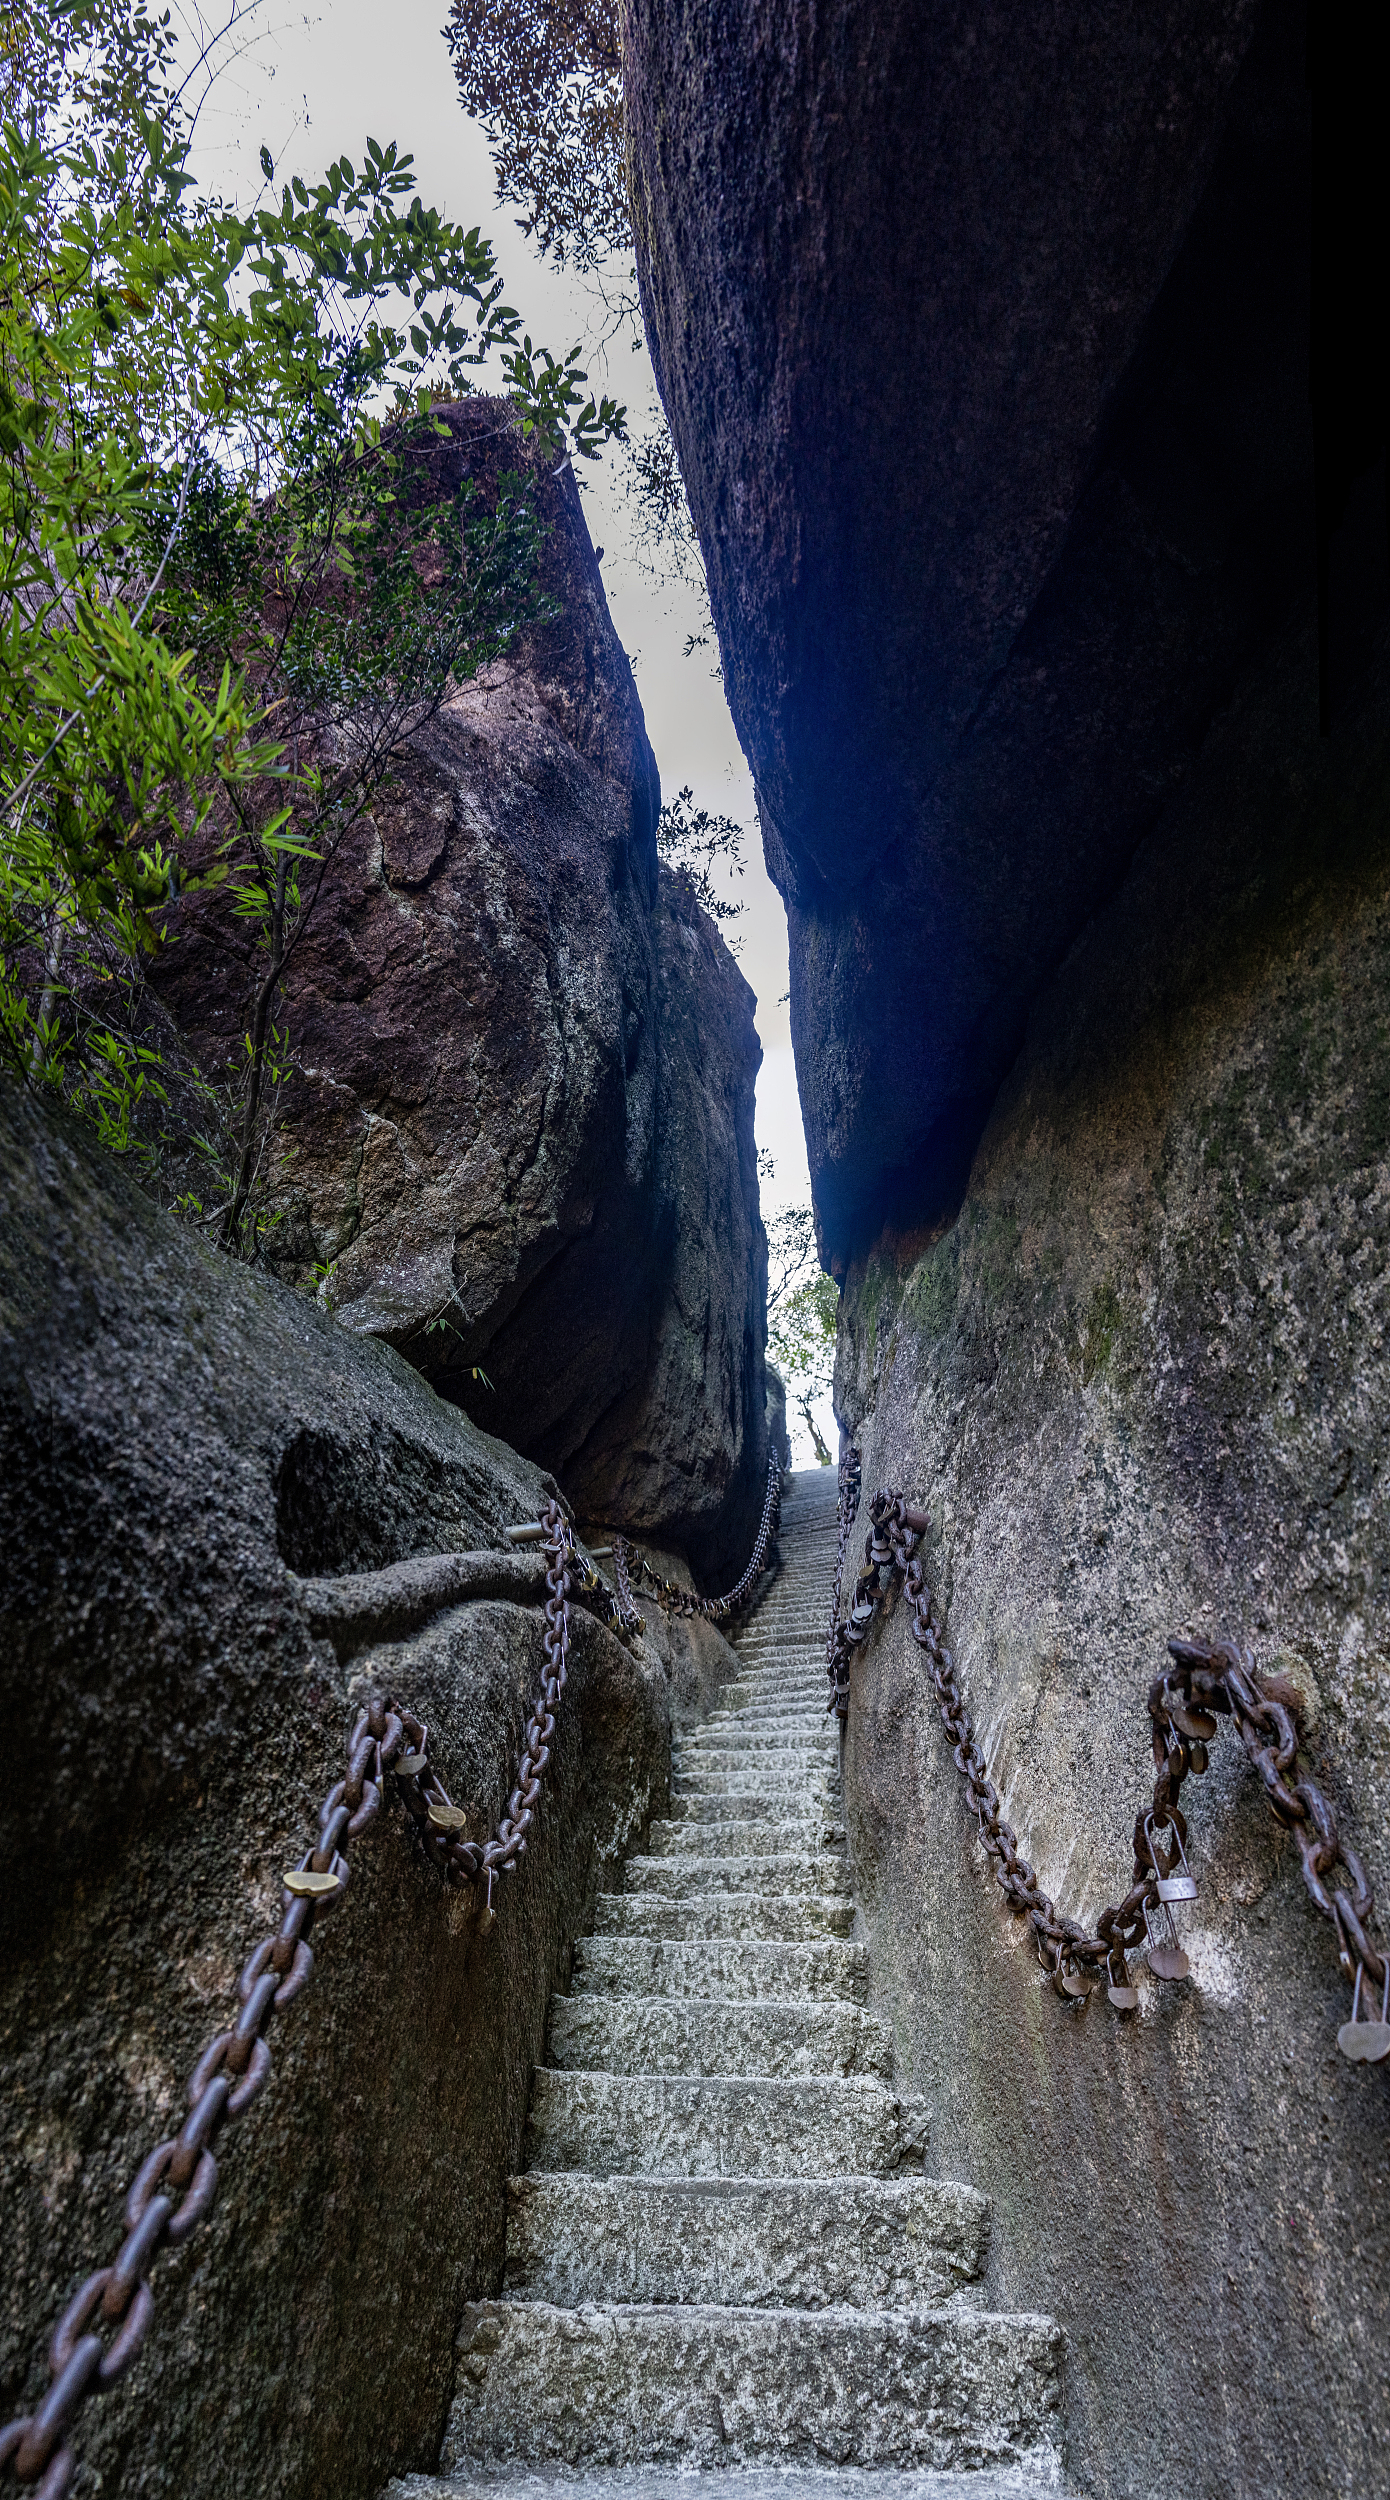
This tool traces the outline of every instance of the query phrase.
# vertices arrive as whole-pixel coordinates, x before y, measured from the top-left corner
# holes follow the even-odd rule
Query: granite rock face
[[[1304,12],[1289,0],[1169,0],[1139,13],[1053,4],[986,18],[940,6],[804,8],[791,0],[661,0],[625,11],[625,57],[639,277],[657,369],[704,554],[733,715],[755,773],[769,866],[789,906],[792,1026],[822,1246],[838,1273],[883,1227],[953,1214],[993,1096],[1020,1046],[1030,1004],[1193,766],[1209,724],[1313,574],[1312,430],[1308,402],[1308,117]]]
[[[793,1031],[823,1255],[844,1283],[836,1408],[863,1448],[863,1486],[897,1485],[930,1513],[927,1555],[982,1748],[1041,1884],[1083,1919],[1128,1889],[1134,1816],[1153,1791],[1146,1692],[1172,1632],[1240,1635],[1306,1695],[1306,1762],[1344,1817],[1384,1908],[1390,1893],[1390,1643],[1383,1531],[1390,1420],[1382,1333],[1390,1278],[1389,689],[1380,480],[1365,478],[1327,542],[1331,737],[1320,738],[1309,336],[1311,139],[1306,15],[1285,0],[994,13],[659,0],[624,16],[638,266],[666,404],[704,551],[729,692],[790,921]],[[1138,2015],[1060,2002],[991,1879],[901,1606],[855,1655],[844,1796],[871,2003],[893,2038],[898,2078],[931,2106],[930,2162],[995,2199],[989,2298],[1044,2303],[1067,2335],[1067,2471],[1106,2500],[1340,2498],[1387,2485],[1386,2077],[1337,2053],[1350,2002],[1331,1934],[1229,1728],[1184,1796],[1200,1898],[1180,1919],[1194,1976],[1163,1988],[1138,1964]]]
[[[0,2207],[7,2258],[0,2316],[1,2419],[42,2390],[47,2332],[80,2281],[118,2245],[125,2188],[149,2149],[181,2124],[188,2069],[236,2009],[235,1980],[249,1949],[277,1920],[281,1873],[305,1848],[364,1682],[379,1678],[424,1715],[451,1791],[484,1830],[506,1803],[524,1714],[542,1672],[543,1565],[505,1548],[503,1526],[534,1514],[549,1479],[440,1399],[395,1352],[340,1327],[304,1293],[232,1265],[163,1215],[82,1137],[45,1119],[9,1086],[0,1089],[0,1534],[4,1537],[2,1674],[11,1763],[0,1826],[5,1935],[0,1999]],[[548,2002],[603,1877],[667,1797],[672,1710],[691,1707],[699,1673],[639,1641],[625,1646],[575,1606],[571,1673],[537,1831],[488,1935],[420,1856],[394,1803],[353,1847],[351,1892],[319,1939],[314,1984],[274,2025],[271,2084],[218,2146],[222,2182],[210,2224],[155,2265],[152,2339],[130,2377],[81,2418],[80,2450],[108,2489],[360,2499],[437,2454],[460,2306],[500,2288],[506,2174],[515,2167]]]
[[[769,1361],[765,1367],[769,1448],[777,1457],[784,1471],[791,1469],[792,1453],[787,1424],[787,1392],[780,1371]]]
[[[1153,1790],[1147,1690],[1173,1633],[1247,1638],[1259,1666],[1289,1674],[1307,1699],[1305,1760],[1364,1859],[1384,1917],[1390,1898],[1390,1631],[1384,1529],[1390,1450],[1385,1331],[1390,1310],[1390,865],[1384,834],[1390,727],[1384,663],[1328,743],[1296,730],[1313,653],[1309,632],[1238,699],[1162,829],[1062,967],[992,1115],[958,1220],[935,1234],[886,1238],[848,1273],[836,1407],[862,1445],[864,1486],[898,1486],[931,1513],[926,1555],[977,1732],[1023,1851],[1065,1910],[1086,1920],[1128,1888],[1134,1818]],[[1165,2487],[1205,2500],[1377,2490],[1390,2472],[1377,2396],[1390,2350],[1385,2143],[1390,2069],[1347,2064],[1336,2043],[1351,2008],[1332,1931],[1308,1901],[1294,1839],[1276,1824],[1228,1722],[1183,1797],[1199,1900],[1178,1917],[1193,1976],[1161,1988],[1138,1960],[1139,2015],[1065,2007],[1041,1980],[1028,1929],[1002,1905],[901,1611],[854,1659],[846,1808],[878,2010],[893,2031],[899,2068],[931,2102],[933,2161],[980,2184],[999,2208],[991,2297],[1046,2299],[1068,2336],[1069,2468],[1086,2489],[1140,2500]]]
[[[655,916],[658,1014],[651,1287],[645,1313],[633,1311],[623,1361],[633,1385],[602,1412],[577,1448],[555,1462],[581,1511],[591,1520],[652,1526],[664,1543],[692,1555],[708,1585],[730,1586],[746,1563],[761,1511],[769,1453],[765,1376],[767,1248],[760,1214],[754,1131],[755,1083],[762,1054],[753,1023],[755,998],[711,922],[672,871],[661,868]]]
[[[492,490],[499,468],[529,470],[546,532],[540,584],[555,613],[457,694],[403,749],[394,783],[334,858],[286,986],[285,1011],[297,1062],[285,1094],[272,1196],[283,1212],[269,1256],[293,1282],[335,1261],[327,1292],[344,1325],[393,1343],[443,1394],[561,1477],[577,1508],[681,1545],[712,1571],[745,1559],[763,1496],[763,1247],[752,1136],[753,1088],[760,1057],[749,991],[712,927],[659,884],[655,837],[660,789],[629,662],[613,628],[575,482],[525,450],[488,400],[446,408],[452,439],[428,460]],[[164,1001],[205,1066],[239,1051],[247,981],[216,897],[196,899],[154,976]]]

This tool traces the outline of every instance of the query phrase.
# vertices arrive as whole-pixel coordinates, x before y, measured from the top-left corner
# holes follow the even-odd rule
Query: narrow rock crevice
[[[989,2207],[975,2188],[924,2174],[925,2112],[893,2091],[891,2037],[865,2004],[868,1976],[844,1845],[836,1738],[826,1718],[822,1612],[837,1541],[832,1477],[820,1471],[794,1479],[783,1514],[783,1574],[738,1639],[741,1673],[676,1749],[670,1818],[652,1823],[646,1853],[629,1858],[576,1951],[570,1988],[551,2003],[547,2063],[535,2075],[522,2174],[510,2180],[503,2296],[465,2308],[441,2478],[394,2482],[387,2500],[432,2500],[523,2485],[529,2494],[578,2472],[604,2492],[727,2491],[714,2472],[736,2469],[741,2500],[769,2470],[804,2469],[795,2486],[851,2492],[872,2467],[874,2492],[945,2500],[965,2467],[973,2500],[1057,2484],[1062,2337],[1048,2316],[991,2314],[981,2303]]]

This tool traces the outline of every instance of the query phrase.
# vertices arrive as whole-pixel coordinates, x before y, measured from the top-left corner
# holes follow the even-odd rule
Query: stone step
[[[764,1734],[772,1740],[783,1732],[814,1732],[829,1727],[821,1694],[814,1703],[748,1705],[733,1709],[713,1711],[703,1725],[704,1730],[720,1737],[736,1733]]]
[[[593,1933],[600,1936],[660,1937],[676,1941],[710,1939],[776,1939],[799,1942],[822,1936],[849,1936],[855,1911],[851,1899],[827,1899],[805,1893],[762,1893],[750,1891],[679,1898],[648,1892],[599,1896]]]
[[[736,1651],[741,1679],[761,1676],[773,1681],[781,1673],[803,1677],[825,1669],[826,1627],[823,1620],[813,1632],[795,1632],[789,1628],[741,1643]]]
[[[632,2074],[805,2076],[867,2073],[889,2082],[894,2071],[891,2035],[880,2021],[856,2005],[833,1999],[810,2004],[583,1995],[552,1999],[547,2059],[550,2068]]]
[[[802,1745],[822,1745],[828,1759],[838,1759],[838,1727],[817,1704],[815,1708],[728,1714],[709,1724],[713,1750],[739,1745],[750,1738],[770,1748],[787,1741]]]
[[[697,1757],[673,1768],[671,1795],[692,1798],[757,1796],[774,1792],[783,1797],[799,1795],[818,1803],[838,1776],[832,1757],[815,1762],[774,1750],[767,1755],[745,1754],[736,1763],[704,1766]]]
[[[823,1706],[829,1688],[827,1679],[823,1674],[818,1682],[805,1681],[788,1693],[785,1687],[769,1686],[765,1689],[762,1683],[749,1678],[741,1678],[720,1688],[717,1706],[731,1708],[754,1708],[776,1701],[785,1701],[790,1706],[811,1708],[818,1702]]]
[[[673,1770],[680,1772],[710,1768],[734,1779],[758,1775],[764,1765],[771,1766],[780,1761],[803,1776],[827,1775],[838,1769],[838,1730],[828,1735],[826,1724],[804,1716],[797,1718],[782,1718],[716,1731],[717,1741],[678,1744],[673,1751]],[[751,1746],[745,1741],[750,1734],[763,1740]]]
[[[652,1892],[682,1899],[729,1892],[794,1893],[849,1897],[851,1888],[847,1861],[826,1851],[810,1856],[793,1852],[783,1855],[764,1854],[756,1857],[712,1857],[638,1856],[627,1859],[622,1870],[625,1894]]]
[[[819,1649],[823,1656],[828,1631],[828,1604],[824,1611],[818,1610],[813,1617],[796,1616],[760,1623],[756,1629],[751,1628],[735,1645],[735,1654],[740,1660],[760,1657],[772,1652],[784,1651],[801,1653]]]
[[[738,1678],[738,1689],[750,1695],[750,1703],[756,1703],[766,1710],[801,1707],[812,1708],[823,1703],[829,1690],[828,1678],[822,1661],[813,1661],[795,1669],[785,1666],[755,1677],[751,1674]],[[716,1707],[725,1707],[724,1690],[716,1698]]]
[[[972,2188],[925,2178],[746,2179],[688,2180],[531,2174],[510,2180],[504,2289],[510,2299],[541,2299],[562,2305],[669,2301],[722,2306],[929,2307],[962,2292],[980,2277],[988,2231],[988,2201]]]
[[[766,1720],[749,1724],[724,1722],[709,1725],[697,1735],[684,1737],[674,1750],[677,1761],[728,1764],[742,1763],[751,1755],[793,1756],[815,1766],[836,1759],[837,1740],[808,1717],[799,1716],[769,1724]]]
[[[823,1619],[814,1631],[786,1627],[740,1643],[735,1650],[738,1679],[773,1681],[781,1674],[801,1676],[824,1670],[826,1657],[826,1625]]]
[[[814,2467],[744,2467],[733,2496],[723,2469],[687,2470],[646,2466],[588,2469],[583,2474],[584,2500],[1032,2500],[1061,2493],[1055,2452],[1045,2448],[1027,2465],[967,2472]],[[575,2475],[562,2465],[549,2467],[476,2465],[445,2477],[411,2474],[392,2480],[381,2500],[575,2500]]]
[[[679,1820],[654,1821],[648,1828],[649,1849],[652,1856],[674,1856],[815,1855],[827,1852],[827,1833],[844,1833],[837,1819],[822,1809],[811,1815],[752,1821],[743,1819],[718,1822]]]
[[[813,1746],[775,1744],[770,1746],[703,1753],[686,1751],[671,1764],[674,1793],[706,1794],[770,1788],[800,1789],[819,1797],[827,1783],[838,1781],[838,1757],[818,1742]]]
[[[774,1615],[766,1614],[749,1623],[732,1645],[739,1658],[780,1646],[799,1648],[819,1645],[823,1649],[827,1638],[829,1610],[828,1587],[823,1601],[818,1601],[812,1612],[797,1609]]]
[[[724,1821],[773,1822],[791,1821],[820,1822],[825,1819],[824,1783],[807,1779],[790,1788],[779,1784],[765,1792],[757,1788],[707,1790],[695,1788],[673,1792],[672,1805],[679,1810],[670,1818],[691,1825]]]
[[[550,2461],[576,2466],[656,2463],[730,2467],[756,2462],[999,2468],[1051,2447],[1058,2420],[1062,2337],[1051,2319],[945,2308],[903,2311],[766,2309],[657,2305],[561,2309],[547,2303],[488,2301],[466,2306],[459,2335],[456,2389],[441,2461],[447,2473],[465,2462]]]
[[[863,2004],[867,1993],[867,1949],[863,1944],[828,1940],[799,1944],[722,1942],[685,1944],[627,1937],[581,1938],[574,1951],[573,1994],[699,1997],[735,2002],[769,2000],[799,2003],[833,1998]]]
[[[813,1640],[768,1640],[755,1647],[745,1646],[738,1651],[738,1671],[731,1681],[750,1682],[773,1688],[783,1679],[809,1681],[826,1670],[824,1631]]]
[[[741,1658],[779,1645],[799,1647],[819,1644],[824,1648],[828,1625],[829,1602],[827,1589],[824,1604],[818,1603],[813,1611],[797,1610],[776,1617],[766,1616],[749,1625],[734,1645],[736,1655]]]
[[[534,2076],[526,2141],[528,2170],[586,2172],[597,2177],[626,2172],[669,2177],[888,2175],[897,2169],[902,2149],[897,2100],[891,2089],[872,2077],[795,2078],[644,2076],[538,2069]]]

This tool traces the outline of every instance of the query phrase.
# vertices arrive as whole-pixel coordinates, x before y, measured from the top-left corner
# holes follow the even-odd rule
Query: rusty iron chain
[[[238,2021],[209,2042],[187,2079],[188,2116],[179,2134],[155,2147],[131,2182],[124,2210],[125,2235],[112,2263],[88,2276],[60,2316],[49,2342],[50,2388],[35,2411],[0,2428],[0,2465],[39,2500],[64,2500],[77,2467],[69,2433],[84,2402],[114,2386],[131,2367],[147,2338],[155,2311],[148,2273],[160,2248],[180,2245],[212,2209],[219,2176],[213,2145],[266,2088],[273,2062],[265,2031],[312,1979],[315,1963],[308,1935],[343,1899],[350,1877],[346,1852],[380,1811],[389,1775],[423,1850],[449,1883],[483,1884],[482,1924],[491,1925],[496,1878],[515,1870],[525,1852],[551,1758],[557,1711],[567,1683],[572,1595],[620,1633],[644,1631],[624,1567],[629,1551],[645,1576],[656,1578],[624,1540],[615,1544],[617,1595],[579,1552],[558,1502],[550,1499],[539,1521],[546,1556],[545,1663],[507,1808],[485,1841],[465,1837],[470,1814],[453,1803],[430,1757],[428,1726],[406,1707],[373,1688],[349,1732],[345,1775],[332,1786],[318,1814],[318,1841],[285,1876],[279,1930],[256,1945],[240,1974]],[[779,1516],[780,1474],[773,1462],[754,1556],[735,1590],[722,1600],[700,1600],[656,1580],[658,1603],[718,1620],[737,1609],[758,1577]]]
[[[859,1454],[851,1450],[841,1472],[841,1545],[828,1632],[829,1707],[843,1723],[848,1711],[850,1655],[864,1641],[884,1600],[905,1590],[913,1639],[926,1655],[932,1688],[964,1787],[964,1800],[1009,1906],[1031,1922],[1041,1965],[1062,1997],[1085,1999],[1104,1977],[1108,1999],[1122,2013],[1138,2006],[1127,1957],[1144,1944],[1148,1968],[1162,1982],[1186,1977],[1191,1966],[1177,1939],[1172,1908],[1198,1894],[1186,1855],[1187,1824],[1178,1800],[1183,1780],[1208,1768],[1208,1749],[1223,1716],[1231,1719],[1277,1820],[1296,1835],[1309,1896],[1336,1932],[1341,1969],[1354,1986],[1351,2019],[1338,2030],[1338,2045],[1352,2062],[1378,2063],[1390,2057],[1390,1959],[1368,1934],[1375,1902],[1362,1862],[1340,1830],[1328,1798],[1298,1766],[1297,1695],[1283,1678],[1258,1675],[1249,1651],[1237,1642],[1168,1641],[1169,1664],[1150,1684],[1147,1700],[1156,1775],[1151,1805],[1135,1817],[1131,1889],[1096,1918],[1094,1933],[1060,1912],[1021,1853],[978,1745],[918,1547],[930,1525],[927,1515],[885,1488],[870,1503],[871,1524],[848,1613],[840,1618],[844,1552],[858,1496]],[[1362,2016],[1363,1995],[1380,2002],[1379,2021]],[[1350,1889],[1328,1883],[1337,1867],[1344,1869]]]
[[[839,1617],[850,1534],[857,1516],[861,1491],[861,1463],[859,1450],[842,1435],[838,1471],[838,1543],[827,1630],[827,1666],[832,1686],[832,1705],[843,1726],[848,1704],[848,1666],[849,1642]]]
[[[423,1848],[448,1882],[485,1884],[484,1921],[491,1923],[494,1880],[516,1867],[527,1846],[551,1752],[568,1666],[571,1595],[576,1588],[622,1629],[641,1628],[640,1616],[624,1624],[618,1604],[577,1555],[570,1529],[553,1498],[542,1513],[547,1564],[543,1672],[507,1809],[484,1842],[463,1837],[468,1815],[453,1804],[430,1758],[428,1727],[406,1707],[373,1688],[348,1734],[344,1775],[331,1787],[319,1811],[317,1842],[284,1877],[279,1928],[256,1945],[239,1976],[239,2017],[208,2044],[187,2079],[188,2115],[178,2135],[156,2146],[138,2170],[125,2200],[124,2237],[111,2262],[89,2276],[66,2306],[48,2343],[50,2385],[37,2410],[0,2428],[0,2478],[7,2470],[39,2500],[64,2500],[77,2466],[69,2435],[83,2403],[113,2387],[131,2367],[147,2338],[155,2311],[148,2273],[160,2248],[180,2245],[210,2213],[218,2185],[217,2143],[225,2126],[237,2122],[269,2083],[272,2060],[266,2032],[309,1982],[316,1966],[309,1934],[341,1903],[348,1886],[347,1851],[379,1813],[390,1775]]]
[[[747,1602],[765,1565],[768,1549],[780,1525],[781,1471],[775,1455],[770,1461],[760,1525],[749,1562],[735,1587],[719,1598],[703,1598],[660,1576],[632,1542],[618,1535],[613,1542],[614,1573],[621,1603],[635,1612],[632,1585],[634,1578],[643,1582],[659,1607],[665,1612],[687,1618],[699,1618],[715,1622],[727,1620]]]

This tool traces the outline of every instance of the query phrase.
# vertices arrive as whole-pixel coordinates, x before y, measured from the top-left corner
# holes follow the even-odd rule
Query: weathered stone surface
[[[848,1897],[850,1887],[845,1860],[820,1852],[810,1857],[789,1854],[744,1858],[706,1857],[687,1859],[636,1854],[625,1862],[622,1879],[624,1894],[656,1893],[679,1899],[694,1895],[750,1890]]]
[[[1191,768],[1236,679],[1313,580],[1308,320],[1309,119],[1304,11],[1286,0],[1162,0],[1138,13],[1061,1],[983,19],[943,7],[853,5],[809,13],[794,0],[653,0],[624,8],[624,59],[639,275],[653,352],[701,543],[733,715],[755,772],[769,864],[789,903],[793,1031],[815,1197],[828,1259],[863,1251],[883,1226],[953,1214],[994,1093],[1019,1048],[1029,1005]],[[1295,697],[1315,718],[1318,674],[1309,666]]]
[[[853,1905],[847,1898],[826,1898],[803,1891],[793,1893],[774,1891],[731,1895],[717,1891],[709,1898],[668,1898],[651,1892],[602,1896],[595,1916],[595,1934],[661,1937],[676,1941],[709,1938],[753,1939],[777,1936],[802,1942],[826,1935],[848,1937],[853,1923]]]
[[[817,1813],[769,1824],[768,1820],[696,1823],[654,1819],[648,1834],[649,1849],[654,1855],[691,1858],[711,1856],[761,1856],[770,1852],[785,1854],[810,1851],[823,1841],[827,1827],[824,1815]]]
[[[1020,2466],[946,2473],[840,2468],[742,2467],[739,2476],[739,2500],[1026,2500],[1026,2494],[1061,2491],[1055,2454],[1050,2450]],[[567,2500],[580,2476],[560,2465],[538,2470],[516,2466],[500,2468],[470,2467],[446,2478],[408,2476],[391,2484],[382,2500]],[[725,2471],[631,2467],[580,2470],[589,2500],[728,2500]]]
[[[787,1393],[782,1377],[776,1366],[768,1362],[765,1367],[769,1451],[776,1456],[784,1472],[789,1471],[792,1465],[792,1451],[787,1425]]]
[[[665,1944],[656,1940],[589,1936],[576,1947],[573,1984],[577,1992],[611,1995],[660,1993],[741,2001],[771,1998],[797,2002],[831,1997],[863,2003],[867,1986],[867,1963],[863,1946],[833,1940],[788,1946],[719,1943],[700,1946]]]
[[[1390,1302],[1390,880],[1384,836],[1390,714],[1373,681],[1324,745],[1306,711],[1311,637],[1235,700],[1184,797],[1058,973],[990,1122],[958,1221],[934,1241],[889,1242],[849,1272],[837,1404],[862,1441],[864,1480],[915,1492],[933,1516],[926,1554],[984,1751],[1039,1880],[1082,1919],[1127,1888],[1133,1819],[1153,1779],[1145,1695],[1172,1632],[1247,1636],[1260,1666],[1288,1671],[1308,1699],[1307,1759],[1364,1858],[1381,1907],[1390,1902],[1390,1646],[1384,1526],[1390,1440],[1385,1331]],[[1307,1900],[1294,1841],[1274,1823],[1227,1723],[1183,1796],[1199,1900],[1178,1918],[1193,1977],[1160,1989],[1139,1964],[1140,2016],[1119,2023],[1103,1999],[1069,2012],[1041,1988],[1029,1933],[1001,1906],[901,1614],[855,1656],[847,1814],[878,2005],[933,2112],[933,2159],[978,2181],[998,2205],[991,2294],[1047,2298],[1068,2333],[1072,2457],[1098,2491],[1340,2495],[1383,2487],[1390,2469],[1379,2391],[1390,2352],[1390,2278],[1374,2256],[1390,2222],[1385,2146],[1388,2071],[1346,2064],[1335,2039],[1351,2008],[1331,1932]]]
[[[898,2108],[893,2093],[872,2077],[817,2078],[618,2076],[607,2074],[540,2071],[536,2073],[527,2137],[528,2166],[548,2171],[579,2170],[600,2176],[617,2170],[690,2177],[823,2175],[840,2171],[879,2175],[896,2169],[900,2155]]]
[[[869,2308],[933,2306],[979,2278],[988,2229],[987,2200],[968,2187],[934,2180],[851,2177],[721,2179],[713,2189],[705,2182],[546,2175],[536,2170],[509,2183],[505,2289],[508,2297],[572,2305],[595,2300],[816,2308],[839,2305]]]
[[[834,2002],[770,2004],[574,1996],[552,2001],[546,2056],[551,2067],[635,2074],[872,2074],[888,2079],[893,2073],[892,2041],[884,2025],[857,2007]]]
[[[580,1513],[659,1533],[714,1574],[741,1570],[760,1514],[768,1448],[763,1370],[765,1258],[753,1140],[753,1087],[760,1059],[751,993],[713,926],[656,860],[659,787],[630,665],[614,631],[573,475],[525,449],[496,402],[478,400],[443,410],[452,438],[427,465],[493,487],[501,467],[529,472],[546,533],[540,580],[556,612],[451,699],[402,749],[395,781],[334,857],[288,978],[284,1005],[297,1063],[284,1095],[273,1196],[285,1216],[269,1247],[279,1271],[302,1282],[315,1262],[337,1261],[327,1290],[345,1326],[386,1338],[453,1401],[561,1476]],[[161,996],[206,1064],[240,1053],[248,972],[224,896],[188,902],[179,939],[154,968]]]
[[[1055,2426],[1061,2347],[1050,2319],[994,2318],[959,2310],[745,2309],[676,2305],[566,2309],[526,2302],[475,2304],[466,2309],[459,2339],[459,2375],[442,2457],[446,2472],[466,2459],[551,2458],[577,2465],[650,2461],[729,2466],[757,2460],[936,2466],[1012,2462],[1042,2444]]]
[[[47,2384],[41,2356],[54,2319],[85,2275],[115,2252],[126,2185],[151,2147],[181,2124],[187,2070],[235,2010],[237,1971],[279,1914],[280,1874],[306,1847],[365,1677],[379,1675],[426,1716],[443,1775],[482,1829],[504,1804],[543,1655],[535,1560],[499,1552],[504,1524],[535,1513],[546,1479],[439,1399],[395,1353],[340,1328],[306,1296],[229,1263],[156,1210],[109,1161],[0,1085],[0,1670],[9,1753],[0,1838],[5,1934],[0,2002],[1,2419]],[[500,2285],[506,2172],[514,2168],[549,1996],[602,1877],[664,1796],[671,1710],[669,1673],[644,1644],[626,1648],[575,1607],[571,1672],[539,1822],[487,1939],[409,1841],[393,1803],[352,1848],[352,1890],[322,1935],[314,1984],[274,2026],[271,2084],[218,2147],[222,2183],[210,2225],[156,2264],[152,2340],[128,2380],[81,2419],[80,2451],[107,2487],[177,2496],[372,2494],[392,2470],[434,2462],[460,2303]]]
[[[684,1779],[680,1794],[671,1796],[673,1817],[693,1842],[704,1825],[721,1825],[728,1816],[768,1826],[765,1846],[773,1848],[772,1829],[823,1819],[830,1800],[826,1777],[811,1777],[804,1784],[774,1779],[762,1784],[750,1771],[736,1783],[722,1784],[713,1773],[705,1783],[692,1776]]]

